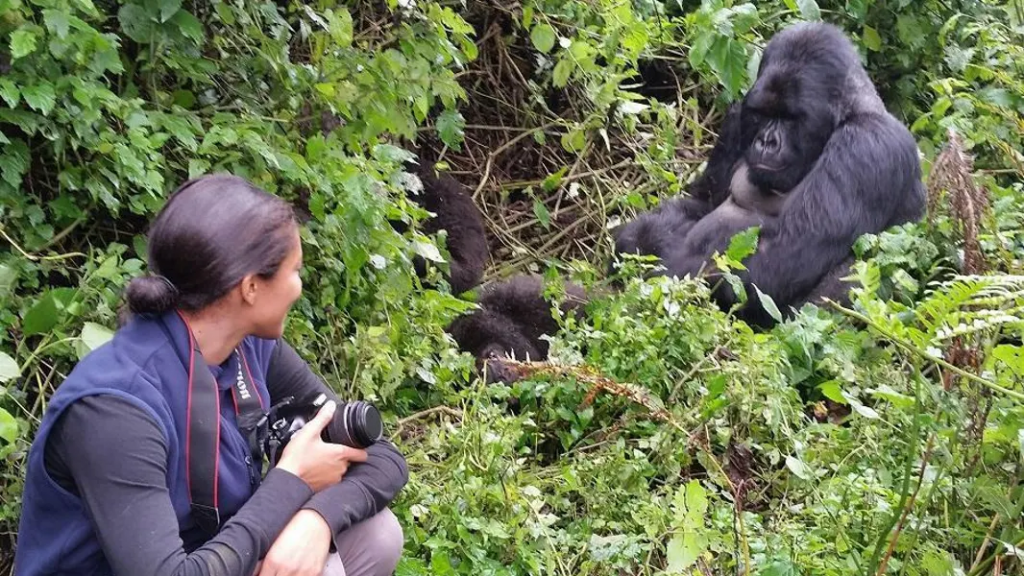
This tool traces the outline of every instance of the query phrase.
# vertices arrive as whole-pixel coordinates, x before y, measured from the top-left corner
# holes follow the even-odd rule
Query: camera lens
[[[361,401],[347,402],[338,408],[334,417],[325,430],[326,441],[356,448],[366,448],[380,439],[383,431],[382,421],[379,411],[372,405]]]

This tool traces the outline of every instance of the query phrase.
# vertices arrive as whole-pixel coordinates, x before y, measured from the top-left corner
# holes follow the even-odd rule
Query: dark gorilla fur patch
[[[423,208],[436,215],[423,222],[422,231],[427,234],[434,234],[443,229],[447,235],[447,248],[450,255],[450,274],[448,278],[453,294],[459,294],[471,289],[479,284],[489,257],[487,238],[482,214],[462,184],[446,173],[439,173],[430,165],[409,162],[405,169],[416,174],[423,184],[423,190],[418,194],[408,194],[409,198]],[[427,262],[418,256],[413,260],[416,271],[421,278],[426,275]]]
[[[460,350],[468,352],[478,359],[478,367],[487,360],[492,380],[509,380],[502,375],[501,358],[512,357],[518,360],[542,361],[548,357],[549,343],[541,336],[553,336],[559,327],[552,313],[553,300],[543,297],[544,282],[542,277],[534,275],[522,275],[481,287],[477,302],[481,309],[458,318],[448,327],[448,331],[458,343]],[[565,287],[565,297],[560,303],[562,310],[568,313],[581,313],[588,299],[582,287],[568,282]]]

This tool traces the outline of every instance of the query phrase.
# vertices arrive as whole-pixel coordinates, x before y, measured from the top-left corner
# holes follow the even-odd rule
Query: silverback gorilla
[[[851,248],[857,237],[922,217],[926,199],[916,145],[908,129],[887,112],[850,42],[839,29],[823,23],[798,24],[778,33],[766,47],[756,81],[743,100],[730,109],[704,174],[692,184],[689,197],[672,201],[624,226],[616,235],[616,251],[657,255],[669,274],[681,277],[709,266],[711,253],[724,250],[733,234],[756,224],[761,226],[757,252],[744,261],[746,271],[738,271],[751,300],[737,315],[753,324],[771,324],[751,285],[770,296],[785,314],[823,296],[845,301],[847,289],[840,280],[852,261]],[[724,282],[714,296],[725,310],[735,304],[735,296]]]
[[[916,144],[908,129],[886,110],[848,38],[836,27],[821,23],[801,23],[777,33],[765,49],[756,80],[742,101],[730,107],[704,173],[691,185],[685,198],[670,200],[615,231],[616,253],[634,253],[658,256],[666,274],[691,277],[712,266],[711,254],[725,249],[734,234],[752,226],[761,226],[757,251],[744,261],[746,270],[736,272],[743,282],[749,299],[736,315],[754,325],[767,326],[774,322],[758,301],[753,285],[772,298],[784,315],[825,295],[844,302],[849,287],[841,281],[852,262],[852,246],[858,237],[922,217],[926,198]],[[463,350],[475,352],[518,339],[505,334],[512,326],[539,322],[521,318],[512,323],[488,323],[488,302],[484,302],[474,321],[463,322],[456,338]],[[523,279],[514,278],[490,288],[490,301],[501,301],[503,290],[510,299],[523,300]],[[731,310],[737,299],[726,282],[714,282],[718,272],[712,269],[709,278],[718,286],[713,296],[722,309]],[[538,292],[532,292],[533,306],[520,305],[522,309],[549,311]]]

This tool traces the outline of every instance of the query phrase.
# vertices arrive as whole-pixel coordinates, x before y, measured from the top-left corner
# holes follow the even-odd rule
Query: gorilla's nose
[[[775,131],[765,131],[759,138],[758,143],[762,153],[766,155],[772,155],[778,152],[780,145],[780,140],[774,132]]]

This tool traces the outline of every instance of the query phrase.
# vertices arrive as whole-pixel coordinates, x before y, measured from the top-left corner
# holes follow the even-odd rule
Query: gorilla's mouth
[[[777,173],[785,170],[787,166],[785,165],[774,166],[766,164],[753,164],[752,167],[757,170],[767,172]]]

